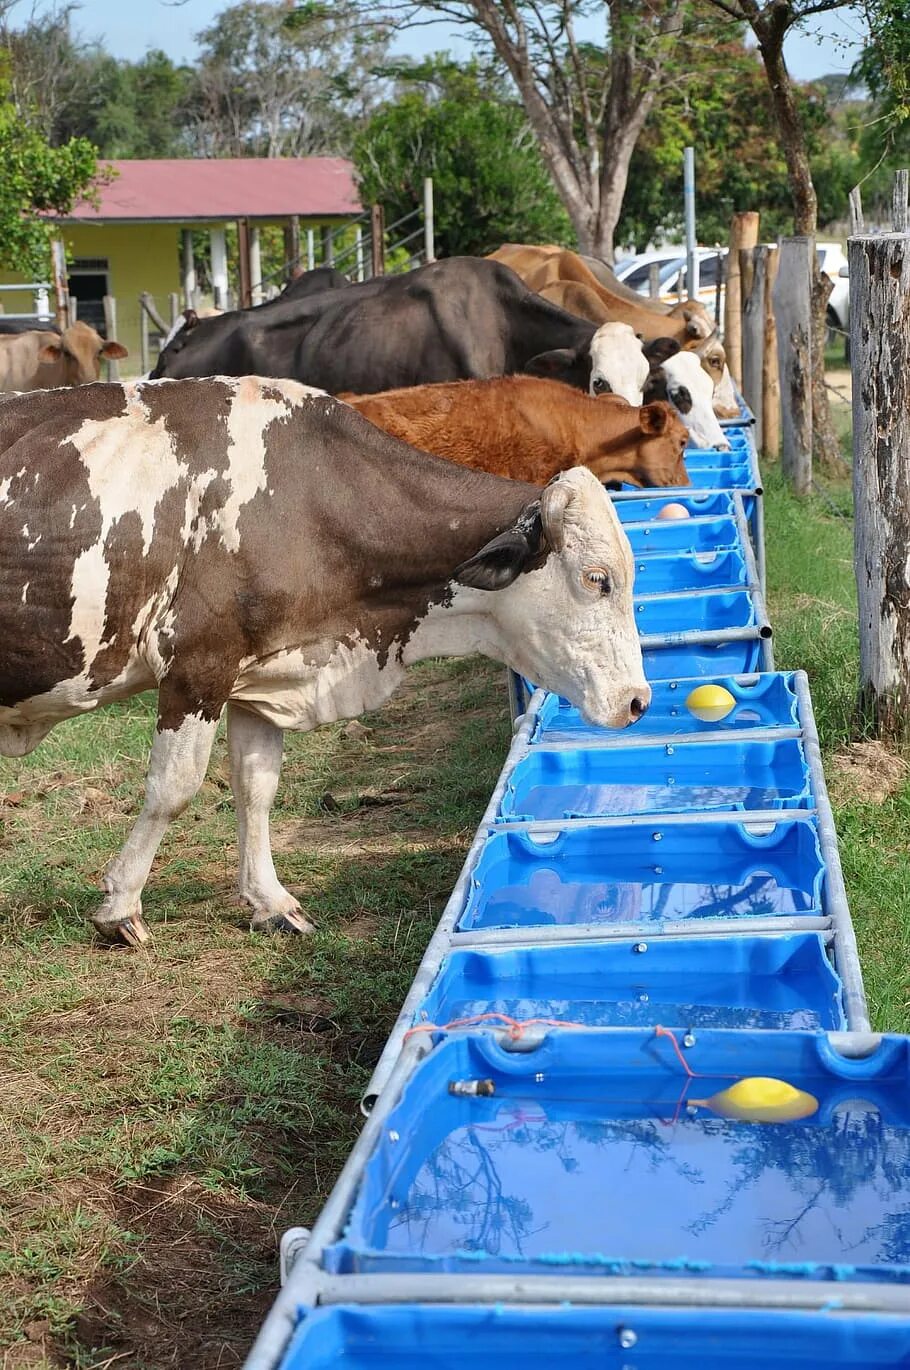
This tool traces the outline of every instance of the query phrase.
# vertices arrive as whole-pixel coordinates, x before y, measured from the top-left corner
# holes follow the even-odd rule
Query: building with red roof
[[[337,157],[292,158],[119,160],[102,163],[110,169],[110,179],[60,223],[67,250],[70,294],[76,299],[78,315],[104,332],[103,296],[117,300],[117,337],[131,350],[126,372],[140,370],[140,294],[151,294],[161,315],[168,319],[169,297],[176,292],[181,309],[190,302],[238,303],[239,285],[236,276],[238,222],[244,221],[249,237],[250,282],[255,303],[274,285],[282,285],[281,267],[273,280],[263,280],[261,245],[264,232],[269,231],[273,247],[280,239],[275,230],[284,229],[284,261],[298,258],[303,267],[332,259],[336,248],[348,238],[355,238],[349,224],[362,213],[352,163]],[[31,310],[30,298],[3,293],[0,298],[8,312]],[[203,266],[209,289],[204,297],[200,290]],[[350,258],[344,268],[351,271],[356,263]]]

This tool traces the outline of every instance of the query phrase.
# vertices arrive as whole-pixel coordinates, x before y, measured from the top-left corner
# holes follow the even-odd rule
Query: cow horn
[[[547,542],[554,552],[560,553],[563,549],[565,540],[564,533],[564,514],[574,495],[574,491],[568,483],[557,479],[544,488],[540,502],[540,510],[542,529]]]

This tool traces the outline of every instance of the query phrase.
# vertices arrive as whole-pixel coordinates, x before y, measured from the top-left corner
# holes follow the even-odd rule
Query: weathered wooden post
[[[765,338],[765,322],[764,318],[768,247],[757,246],[740,253],[740,271],[742,287],[742,394],[755,417],[755,439],[757,447],[762,447],[764,350]]]
[[[294,268],[298,266],[301,257],[300,234],[300,220],[299,215],[291,215],[284,227],[284,249],[285,265],[284,278],[287,283],[293,278]]]
[[[773,309],[773,292],[778,272],[779,252],[778,247],[770,247],[768,251],[765,285],[764,314],[764,343],[762,393],[762,433],[761,454],[763,458],[777,461],[780,449],[780,386],[777,335]]]
[[[110,295],[104,295],[102,303],[104,314],[106,340],[117,340],[117,321],[116,298]],[[106,372],[107,380],[114,382],[120,380],[119,363],[117,359],[106,359]]]
[[[728,366],[735,383],[742,388],[741,305],[740,250],[758,245],[759,213],[751,211],[734,214],[731,225],[727,263],[727,274],[725,300],[724,343]]]
[[[649,297],[653,299],[658,299],[660,292],[660,262],[652,262],[649,266],[648,275]]]
[[[380,276],[384,274],[385,266],[384,221],[384,213],[382,205],[374,204],[371,208],[371,275]]]
[[[812,480],[811,316],[811,282],[814,265],[814,239],[806,235],[781,239],[778,272],[773,294],[773,304],[778,336],[782,436],[781,459],[783,473],[797,495],[808,494]]]
[[[68,278],[67,274],[65,246],[62,240],[54,239],[51,245],[53,277],[55,296],[55,316],[57,325],[64,329],[69,321],[68,298]]]
[[[848,241],[853,409],[853,464],[855,566],[858,591],[860,651],[860,710],[865,723],[883,740],[899,743],[910,741],[910,328],[910,236],[907,213],[907,172],[903,173],[895,188],[894,232],[872,236],[864,234],[861,212],[855,205],[854,234]]]
[[[252,305],[251,241],[249,219],[241,216],[237,221],[239,296],[240,309],[249,309]]]

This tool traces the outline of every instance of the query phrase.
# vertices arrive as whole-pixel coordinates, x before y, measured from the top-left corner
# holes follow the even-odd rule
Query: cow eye
[[[608,381],[602,377],[597,377],[593,382],[593,394],[612,393],[611,387]]]
[[[600,568],[587,568],[582,574],[582,582],[586,589],[601,595],[607,595],[611,592],[612,586],[611,579],[608,572]]]

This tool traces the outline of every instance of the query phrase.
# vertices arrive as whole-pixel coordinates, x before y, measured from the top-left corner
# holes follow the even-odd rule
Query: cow
[[[737,417],[739,412],[723,348],[713,322],[703,304],[693,300],[656,308],[648,301],[616,283],[615,287],[605,283],[606,272],[595,274],[590,260],[556,246],[532,246],[504,244],[490,258],[510,265],[529,287],[566,310],[599,325],[611,320],[624,321],[647,342],[662,337],[672,337],[683,347],[696,352],[715,387],[715,411],[721,417]]]
[[[412,445],[466,466],[538,485],[546,485],[557,473],[575,465],[584,465],[605,483],[627,483],[642,486],[677,486],[690,484],[683,456],[689,433],[685,425],[665,402],[636,408],[615,397],[593,398],[560,383],[524,375],[481,381],[465,381],[402,389],[369,396],[340,395],[374,424]]]
[[[645,346],[645,353],[651,365],[651,371],[645,389],[645,395],[648,402],[663,400],[668,402],[677,413],[689,431],[690,441],[695,447],[730,450],[730,445],[717,419],[713,405],[713,389],[709,378],[695,356],[690,352],[680,350],[676,342],[670,338],[657,340]]]
[[[347,288],[351,283],[349,278],[330,266],[323,266],[306,271],[300,271],[289,280],[277,298],[284,300],[305,298],[318,293]]]
[[[80,320],[60,332],[49,330],[33,330],[13,335],[0,335],[0,393],[19,392],[60,387],[76,387],[99,379],[101,359],[121,359],[128,355],[127,349],[118,342],[104,340],[95,329]]]
[[[537,369],[587,390],[598,376],[612,389],[638,404],[647,370],[639,341],[629,332],[618,336],[613,328],[601,334],[596,326],[570,314],[530,291],[509,268],[480,258],[448,258],[398,276],[380,277],[299,300],[276,300],[255,310],[237,311],[182,331],[162,352],[152,378],[256,374],[292,378],[336,394],[340,392],[371,393],[414,385],[464,379],[479,379]]]
[[[561,474],[543,490],[458,466],[397,441],[335,398],[290,381],[251,377],[97,385],[0,401],[0,754],[24,756],[61,720],[157,687],[157,718],[142,813],[104,877],[105,898],[92,919],[100,934],[136,944],[147,940],[140,898],[161,836],[202,784],[219,719],[225,711],[240,848],[238,891],[256,930],[310,931],[298,903],[279,882],[272,862],[267,824],[279,777],[283,733],[354,716],[387,700],[412,661],[481,651],[568,698],[595,724],[621,728],[638,718],[650,703],[632,606],[632,552],[608,496],[591,472],[579,467]]]

